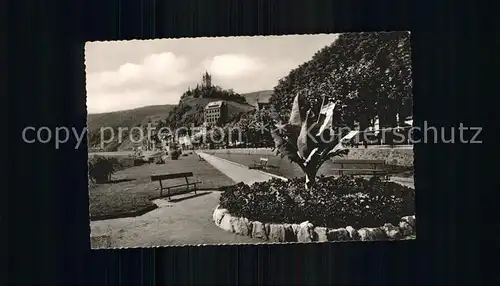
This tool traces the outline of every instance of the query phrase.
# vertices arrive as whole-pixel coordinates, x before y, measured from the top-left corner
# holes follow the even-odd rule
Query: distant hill
[[[262,90],[264,91],[259,91],[243,94],[240,95],[244,97],[249,105],[254,105],[257,100],[262,103],[268,103],[271,96],[273,92],[272,90]]]
[[[113,128],[122,127],[130,127],[145,124],[150,120],[154,121],[166,117],[175,106],[176,105],[155,105],[153,106],[147,106],[129,110],[125,110],[105,113],[89,114],[88,115],[87,121],[89,132],[98,131],[102,127],[108,126]]]
[[[104,113],[92,114],[88,114],[87,121],[89,143],[88,141],[89,148],[100,143],[100,135],[99,130],[103,127],[110,127],[114,129],[116,134],[118,127],[127,127],[129,128],[137,126],[147,126],[148,121],[154,122],[166,118],[176,105],[157,105],[153,106],[149,106],[128,110]],[[128,133],[124,132],[122,145],[117,142],[109,143],[105,148],[106,151],[122,150],[133,148],[132,144],[128,138]]]

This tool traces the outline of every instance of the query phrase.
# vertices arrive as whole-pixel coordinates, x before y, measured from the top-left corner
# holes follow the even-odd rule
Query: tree
[[[108,158],[101,156],[94,156],[90,157],[88,161],[89,179],[93,180],[95,183],[100,184],[111,180],[111,176],[115,171],[115,165],[118,164],[115,158]]]
[[[250,125],[252,133],[253,142],[262,147],[267,147],[272,145],[273,140],[270,132],[273,127],[273,115],[271,114],[271,110],[267,108],[264,108],[259,110],[254,111],[251,115],[251,120]]]
[[[400,112],[400,119],[412,114],[412,111],[410,36],[407,32],[379,32],[375,33],[344,33],[332,44],[318,51],[310,61],[299,66],[279,81],[271,97],[270,102],[275,105],[282,118],[288,118],[293,100],[292,95],[301,94],[306,98],[306,104],[314,110],[319,107],[323,96],[330,100],[338,101],[347,108],[342,110],[344,123],[353,128],[355,120],[360,123],[360,130],[364,130],[369,126],[371,119],[378,115],[382,127],[393,127],[397,125],[396,114]]]

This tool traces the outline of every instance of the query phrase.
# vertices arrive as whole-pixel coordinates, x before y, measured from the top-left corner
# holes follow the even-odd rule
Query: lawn
[[[293,163],[285,157],[283,159],[279,156],[267,156],[256,154],[232,154],[214,153],[211,155],[221,158],[250,167],[262,157],[265,157],[269,159],[266,171],[270,173],[288,178],[299,177],[304,176],[303,172],[297,164]],[[341,165],[335,164],[331,161],[328,161],[323,164],[319,170],[318,175],[322,175],[329,176],[338,174],[338,172],[330,170],[340,168]],[[405,177],[413,177],[413,171],[406,171],[398,174],[398,176]],[[349,168],[360,169],[365,169],[367,165],[349,165]]]
[[[89,209],[91,218],[95,217],[113,215],[120,213],[134,212],[152,206],[151,200],[159,197],[159,182],[150,182],[150,176],[153,175],[184,172],[193,172],[196,180],[202,182],[198,187],[203,190],[216,190],[220,187],[235,184],[232,180],[220,172],[204,161],[199,161],[197,155],[193,154],[186,156],[182,156],[177,160],[169,160],[164,164],[147,164],[140,166],[133,166],[120,170],[113,174],[112,179],[115,183],[98,184],[89,187]],[[164,186],[178,184],[184,182],[184,179],[165,181]]]

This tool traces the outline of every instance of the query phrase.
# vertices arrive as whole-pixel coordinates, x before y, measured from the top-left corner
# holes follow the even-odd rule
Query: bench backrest
[[[178,173],[161,175],[155,175],[151,176],[151,181],[157,181],[173,179],[182,178],[193,177],[193,173],[191,172],[186,172],[182,173]]]
[[[368,160],[346,159],[336,159],[338,160],[333,160],[333,163],[344,164],[385,164],[385,160],[372,160],[366,159]]]

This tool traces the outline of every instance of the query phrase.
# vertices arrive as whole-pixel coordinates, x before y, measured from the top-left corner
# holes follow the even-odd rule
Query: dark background
[[[495,207],[483,207],[479,216],[479,194],[487,192],[489,201],[499,188],[484,185],[496,175],[487,163],[496,161],[489,152],[493,146],[482,135],[483,145],[415,145],[418,230],[418,241],[288,245],[184,247],[90,251],[87,191],[87,148],[73,149],[76,142],[69,142],[57,151],[49,144],[24,144],[20,132],[26,126],[68,126],[81,130],[86,124],[85,80],[83,50],[85,41],[96,41],[178,37],[300,34],[353,31],[410,30],[412,34],[415,121],[425,120],[438,126],[457,126],[460,121],[469,126],[486,126],[491,115],[485,96],[492,93],[484,86],[494,73],[488,73],[488,42],[499,33],[489,19],[496,17],[485,2],[468,4],[460,1],[411,1],[345,1],[267,1],[255,0],[237,1],[160,1],[21,0],[2,3],[0,20],[8,38],[1,41],[6,61],[2,59],[2,98],[8,102],[4,109],[8,153],[4,152],[5,171],[1,172],[8,182],[2,189],[0,204],[0,284],[89,285],[120,284],[124,285],[235,284],[399,284],[422,285],[484,283],[492,278],[483,273],[487,268],[479,266],[483,255],[493,252],[487,244],[495,242],[494,227],[487,219],[494,220]],[[479,16],[479,5],[485,7],[491,18]]]

